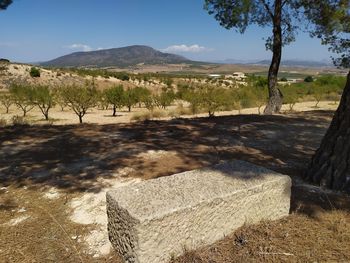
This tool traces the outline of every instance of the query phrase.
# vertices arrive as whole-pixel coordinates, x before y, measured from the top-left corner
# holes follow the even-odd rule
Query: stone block
[[[275,220],[288,215],[290,207],[291,181],[289,177],[243,161],[233,161],[214,166],[150,180],[119,188],[107,193],[108,228],[110,240],[113,246],[126,262],[145,263],[153,263],[168,262],[172,256],[177,256],[183,253],[185,249],[194,249],[211,244],[221,239],[243,225],[257,223],[262,220]]]

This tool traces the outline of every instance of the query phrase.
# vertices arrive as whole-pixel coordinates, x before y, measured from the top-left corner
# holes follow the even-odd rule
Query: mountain
[[[141,63],[146,64],[170,64],[187,63],[192,62],[188,59],[178,55],[168,53],[164,53],[147,46],[137,45],[124,47],[93,51],[85,52],[77,52],[54,59],[46,62],[42,62],[41,65],[45,66],[66,67],[124,67],[133,66]]]
[[[293,59],[289,60],[283,60],[281,63],[282,66],[295,67],[317,67],[315,68],[324,67],[331,67],[334,65],[330,62],[326,61],[318,61],[300,60]],[[269,60],[262,60],[252,64],[261,65],[270,65],[271,61]]]
[[[325,60],[319,61],[299,60],[295,59],[292,59],[288,60],[283,60],[282,59],[281,66],[294,67],[320,68],[323,67],[333,67],[333,64],[330,62]],[[271,62],[271,60],[263,60],[259,61],[255,60],[246,60],[230,59],[227,59],[223,60],[216,60],[211,62],[213,62],[223,64],[232,64],[253,65],[258,65],[269,66]]]

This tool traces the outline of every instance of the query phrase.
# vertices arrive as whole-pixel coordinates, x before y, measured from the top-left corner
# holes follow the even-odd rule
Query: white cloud
[[[82,44],[71,44],[73,45],[66,46],[64,47],[71,49],[75,49],[85,51],[91,51],[94,49],[88,45]]]
[[[212,51],[212,49],[201,46],[197,44],[189,45],[182,44],[180,45],[173,45],[166,48],[161,51],[168,52],[187,52],[196,53],[208,51]]]

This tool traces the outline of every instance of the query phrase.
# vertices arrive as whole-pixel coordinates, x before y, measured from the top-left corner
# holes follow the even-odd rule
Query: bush
[[[153,118],[157,118],[155,119],[160,118],[168,116],[167,115],[165,111],[163,110],[155,110],[151,112],[151,117]]]
[[[35,77],[40,77],[40,71],[39,69],[35,67],[31,67],[30,72],[29,71],[30,76],[34,78]]]
[[[304,82],[313,82],[314,80],[312,76],[307,76],[304,80]]]
[[[7,126],[7,120],[3,118],[0,118],[0,127],[4,127]]]
[[[151,118],[151,113],[149,112],[144,112],[140,113],[134,113],[131,118],[131,120],[137,121],[141,121],[150,120]]]
[[[27,122],[23,116],[18,116],[16,115],[12,117],[12,124],[15,126],[27,126],[29,125],[28,120]]]

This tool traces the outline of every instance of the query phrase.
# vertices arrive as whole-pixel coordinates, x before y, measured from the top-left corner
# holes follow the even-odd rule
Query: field
[[[346,261],[350,261],[350,202],[348,197],[325,191],[317,187],[304,184],[300,179],[314,151],[317,147],[331,119],[335,105],[329,101],[323,105],[333,110],[318,110],[290,113],[282,115],[268,116],[252,114],[221,116],[213,118],[179,118],[168,120],[116,123],[119,117],[103,117],[91,119],[91,123],[80,125],[55,125],[9,126],[1,129],[0,136],[1,145],[0,150],[0,258],[7,262],[120,262],[109,245],[106,227],[105,192],[110,188],[206,166],[225,160],[239,159],[248,161],[292,176],[293,180],[291,216],[275,222],[264,222],[259,225],[243,227],[222,241],[198,251],[190,251],[173,262],[220,262],[265,261],[269,262]],[[113,120],[111,124],[98,124],[98,119]],[[72,117],[67,123],[76,123],[77,119]]]

